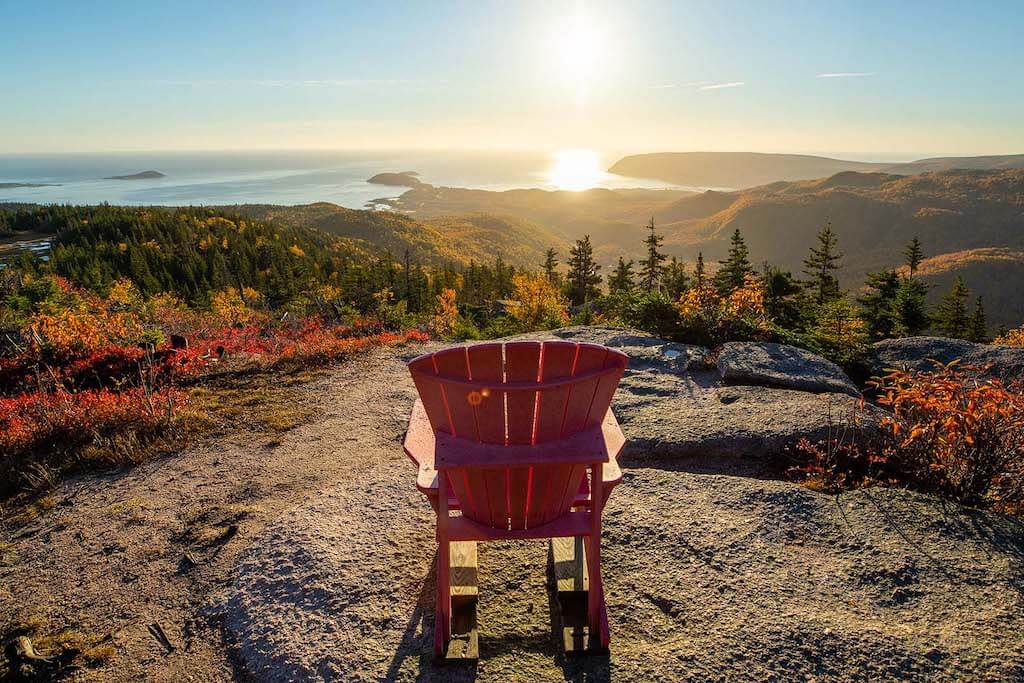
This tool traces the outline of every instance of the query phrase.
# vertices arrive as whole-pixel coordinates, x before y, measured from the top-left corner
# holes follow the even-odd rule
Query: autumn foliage
[[[189,308],[169,294],[145,299],[127,279],[115,282],[106,298],[83,291],[58,278],[27,276],[10,300],[24,296],[20,325],[0,354],[0,474],[2,494],[24,484],[25,473],[61,468],[83,460],[122,464],[140,459],[154,442],[177,430],[189,401],[189,387],[213,373],[247,370],[269,371],[328,363],[375,347],[427,340],[427,334],[414,330],[397,332],[386,329],[378,318],[326,319],[317,315],[281,319],[265,308],[258,291],[229,288],[212,293],[210,310]],[[7,308],[8,322],[17,323],[16,309]],[[187,340],[187,344],[171,344],[171,335]]]
[[[793,469],[816,487],[832,491],[880,482],[915,487],[968,505],[989,507],[1012,514],[1024,514],[1024,388],[1018,382],[1008,385],[995,378],[985,377],[979,368],[961,367],[955,362],[948,365],[938,364],[934,372],[894,370],[872,382],[878,394],[877,403],[885,409],[873,437],[857,440],[838,437],[816,445],[803,441],[797,449],[808,460]]]

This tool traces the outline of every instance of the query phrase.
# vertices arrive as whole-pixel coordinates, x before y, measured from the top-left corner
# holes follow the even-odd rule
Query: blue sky
[[[71,2],[61,3],[0,0],[4,37],[0,44],[0,153],[171,149],[588,147],[613,151],[700,150],[792,151],[865,157],[1024,152],[1024,3],[856,2],[471,2]]]

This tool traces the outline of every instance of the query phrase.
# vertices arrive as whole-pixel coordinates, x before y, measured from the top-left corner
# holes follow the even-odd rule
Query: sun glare
[[[593,76],[596,68],[601,46],[601,39],[595,26],[586,15],[578,11],[568,19],[557,35],[557,44],[558,62],[566,78],[573,82],[585,81]]]
[[[548,173],[548,181],[558,189],[573,191],[580,191],[592,188],[597,184],[603,174],[599,155],[591,149],[564,149],[555,153],[554,162]]]

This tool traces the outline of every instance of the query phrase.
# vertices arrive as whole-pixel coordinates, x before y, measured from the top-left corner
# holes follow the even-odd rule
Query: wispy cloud
[[[817,78],[855,78],[866,77],[874,75],[872,72],[832,72],[828,73],[821,73],[814,76]]]
[[[698,88],[714,83],[711,81],[696,81],[694,82],[674,83],[658,84],[650,86],[653,89],[685,89]]]
[[[153,85],[195,87],[236,85],[274,88],[297,87],[352,87],[385,85],[386,86],[424,84],[427,81],[421,81],[405,79],[316,79],[300,80],[246,79],[228,79],[224,80],[153,80],[147,82]]]
[[[722,83],[716,83],[702,86],[697,89],[701,90],[712,90],[732,88],[741,87],[745,85],[745,82],[726,82]]]

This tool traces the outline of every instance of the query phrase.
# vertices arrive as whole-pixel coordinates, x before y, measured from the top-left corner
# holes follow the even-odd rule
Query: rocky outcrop
[[[1024,348],[996,345],[978,344],[963,340],[937,337],[910,337],[898,339],[889,339],[874,344],[876,359],[873,370],[875,374],[881,374],[886,368],[918,370],[932,370],[936,368],[934,361],[948,363],[959,359],[962,365],[983,368],[983,373],[1007,381],[1024,378]]]
[[[855,384],[836,364],[808,351],[784,344],[752,342],[730,342],[723,345],[718,355],[717,368],[724,383],[731,384],[769,386],[816,393],[843,393],[859,397],[860,392]]]
[[[631,358],[612,407],[629,440],[627,454],[637,458],[712,457],[740,457],[764,461],[776,458],[805,438],[814,443],[837,435],[849,440],[870,430],[878,411],[869,405],[862,408],[855,385],[830,361],[790,346],[786,352],[740,352],[745,345],[725,345],[738,347],[726,356],[760,361],[761,373],[734,374],[731,386],[726,384],[720,370],[706,364],[707,348],[670,342],[639,331],[618,328],[573,327],[516,338],[542,339],[554,337],[601,344],[621,350]],[[763,386],[770,375],[777,386]],[[748,345],[753,347],[781,347],[776,345]]]

